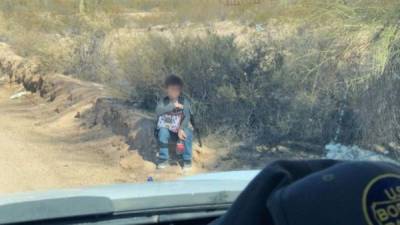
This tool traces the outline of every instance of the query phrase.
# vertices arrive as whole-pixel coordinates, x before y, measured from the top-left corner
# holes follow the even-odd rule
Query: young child
[[[175,75],[169,75],[165,81],[165,86],[166,96],[158,102],[156,109],[157,118],[158,140],[160,145],[160,149],[157,164],[157,169],[163,169],[169,165],[169,158],[168,143],[171,138],[183,142],[184,150],[182,155],[183,159],[183,170],[190,170],[192,166],[192,141],[193,137],[192,127],[190,123],[191,109],[190,101],[182,95],[183,82],[182,79]]]

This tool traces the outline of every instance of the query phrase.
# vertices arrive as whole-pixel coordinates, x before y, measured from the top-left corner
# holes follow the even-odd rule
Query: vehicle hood
[[[117,214],[128,212],[146,212],[156,210],[167,210],[179,207],[207,206],[231,204],[257,173],[257,171],[235,171],[229,172],[212,173],[192,176],[169,182],[151,182],[135,184],[121,184],[71,189],[62,189],[43,192],[30,192],[6,195],[0,196],[0,224],[23,222],[91,215]]]

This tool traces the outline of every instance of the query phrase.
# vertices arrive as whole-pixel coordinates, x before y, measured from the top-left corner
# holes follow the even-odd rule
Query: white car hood
[[[177,207],[187,207],[212,205],[231,204],[258,172],[259,171],[235,171],[231,172],[222,172],[197,175],[170,182],[151,182],[136,184],[122,184],[72,189],[64,189],[41,192],[31,192],[7,195],[0,196],[0,224],[32,221],[90,215],[114,214],[126,212],[139,212],[157,210],[166,210]]]

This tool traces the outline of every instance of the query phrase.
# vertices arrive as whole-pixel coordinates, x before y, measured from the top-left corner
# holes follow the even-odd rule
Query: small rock
[[[263,145],[258,145],[260,146],[256,146],[256,151],[261,153],[264,152],[271,150],[273,150],[268,147],[269,146]]]
[[[383,154],[387,154],[389,153],[388,150],[386,150],[384,146],[380,145],[375,145],[374,144],[373,149],[378,152]]]
[[[74,117],[75,118],[81,118],[81,115],[79,111],[78,111]]]
[[[261,32],[264,31],[264,26],[263,28],[262,24],[257,24],[255,25],[255,29],[257,32]]]
[[[400,151],[400,145],[399,144],[394,142],[390,142],[388,145],[390,148],[396,151]]]
[[[283,152],[287,152],[291,150],[288,148],[288,147],[280,145],[279,145],[275,147],[278,149],[276,150]]]
[[[11,96],[10,95],[10,99],[17,99],[29,94],[31,93],[26,91],[20,91],[22,92],[18,92],[14,94]]]

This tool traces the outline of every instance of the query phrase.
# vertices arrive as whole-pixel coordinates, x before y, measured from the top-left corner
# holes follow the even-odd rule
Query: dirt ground
[[[41,115],[31,112],[38,112],[41,105],[33,101],[35,97],[26,96],[24,98],[11,100],[10,96],[18,90],[18,86],[12,86],[2,83],[0,89],[0,141],[1,145],[0,152],[0,193],[26,191],[53,188],[70,187],[86,185],[110,183],[126,181],[129,176],[122,169],[111,164],[103,156],[92,151],[89,152],[84,150],[81,145],[75,143],[71,144],[65,139],[61,140],[65,134],[61,130],[53,129],[47,130],[40,126],[37,122]]]
[[[154,163],[143,160],[135,151],[130,151],[122,138],[108,130],[99,128],[91,129],[82,127],[80,120],[74,117],[76,110],[68,111],[60,116],[52,105],[36,94],[29,93],[21,97],[13,99],[9,98],[14,94],[23,91],[20,85],[7,83],[4,79],[0,84],[0,194],[4,193],[74,187],[131,182],[143,182],[151,175],[155,180],[164,180],[173,179],[185,175],[177,165],[162,171],[156,170]],[[195,168],[191,174],[206,171],[206,169]],[[80,110],[90,107],[87,105],[80,105]]]

